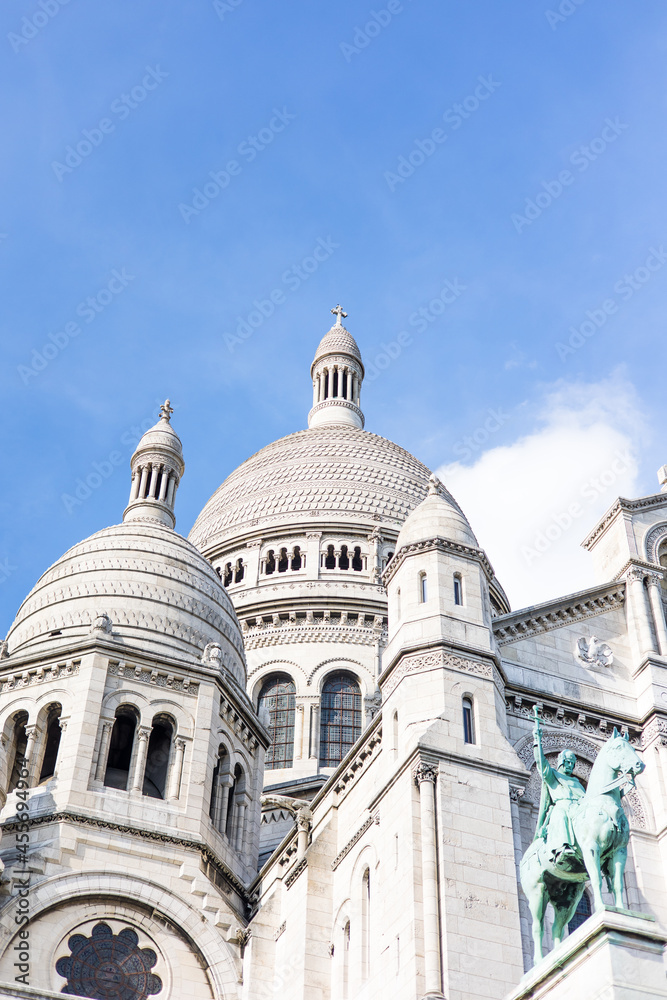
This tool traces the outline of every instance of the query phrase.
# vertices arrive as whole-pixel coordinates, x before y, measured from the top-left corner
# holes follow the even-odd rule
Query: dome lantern
[[[311,367],[311,374],[313,381],[313,405],[308,418],[309,427],[321,427],[327,425],[344,425],[364,429],[364,418],[360,405],[360,391],[364,376],[364,368],[357,342],[342,324],[342,319],[348,316],[338,304],[331,312],[336,316],[336,322],[320,342]]]
[[[124,521],[155,521],[172,529],[175,525],[174,504],[176,491],[184,471],[184,465],[181,441],[171,426],[170,422],[173,409],[168,398],[160,408],[160,420],[143,435],[131,459],[132,483],[129,501],[123,517]]]

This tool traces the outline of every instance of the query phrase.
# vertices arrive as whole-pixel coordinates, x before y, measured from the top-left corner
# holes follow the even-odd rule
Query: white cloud
[[[561,380],[545,388],[542,403],[535,415],[535,429],[508,445],[486,450],[472,466],[454,463],[441,467],[437,473],[459,501],[514,608],[526,607],[595,584],[591,556],[580,546],[583,539],[617,496],[637,496],[639,445],[644,425],[633,387],[617,375],[597,383],[571,383]]]

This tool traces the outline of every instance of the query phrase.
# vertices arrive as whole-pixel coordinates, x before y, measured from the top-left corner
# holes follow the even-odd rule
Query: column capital
[[[509,785],[510,798],[512,802],[519,803],[523,797],[525,793],[525,788],[520,786]]]
[[[186,740],[180,737],[175,739],[175,749],[180,752],[184,752],[186,745]]]
[[[645,570],[637,567],[633,567],[627,571],[626,575],[626,579],[630,582],[643,581],[647,574]]]
[[[149,740],[151,733],[151,727],[139,726],[137,733],[138,739],[143,742]]]
[[[646,578],[649,586],[659,587],[664,578],[664,574],[660,572],[656,571],[651,571],[646,574]]]
[[[422,784],[422,782],[427,781],[435,785],[438,775],[438,770],[437,765],[431,764],[425,761],[420,761],[413,770],[413,775],[415,782],[418,786]]]

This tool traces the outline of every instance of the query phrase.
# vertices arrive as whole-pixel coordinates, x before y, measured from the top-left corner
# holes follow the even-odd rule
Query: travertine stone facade
[[[0,857],[0,996],[44,998],[63,994],[166,1000],[403,1000],[588,996],[603,979],[609,996],[644,996],[613,979],[621,952],[660,997],[667,912],[667,642],[664,569],[667,565],[667,494],[617,502],[585,541],[596,563],[599,582],[585,591],[514,612],[459,505],[427,468],[398,446],[363,429],[361,354],[337,306],[335,323],[316,349],[309,427],[264,448],[231,474],[204,507],[188,540],[174,532],[174,499],[185,464],[168,403],[133,455],[130,499],[122,522],[76,545],[38,580],[0,648]],[[576,775],[585,783],[599,749],[617,726],[648,763],[636,787],[624,800],[631,828],[626,884],[628,905],[656,919],[651,923],[616,913],[593,917],[566,939],[554,960],[520,983],[533,958],[529,914],[517,879],[518,861],[533,838],[541,783],[532,757],[533,707],[540,707],[548,760],[569,746],[578,756]],[[16,984],[14,963],[23,946],[15,916],[28,905],[30,978]]]

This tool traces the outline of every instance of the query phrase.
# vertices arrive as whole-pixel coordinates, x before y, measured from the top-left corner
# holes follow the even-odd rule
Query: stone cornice
[[[667,507],[667,494],[661,493],[633,500],[622,498],[616,500],[581,544],[583,548],[590,550],[620,512],[631,514],[644,510],[658,508],[662,506]]]
[[[378,680],[384,699],[391,695],[401,681],[406,675],[426,670],[447,669],[483,677],[493,682],[503,695],[505,688],[505,681],[496,664],[493,654],[483,659],[477,652],[467,656],[461,655],[461,650],[455,651],[443,642],[438,642],[430,649],[425,650],[421,647],[401,650],[390,665],[385,669]]]
[[[484,551],[481,549],[437,537],[401,547],[387,566],[382,576],[383,582],[386,587],[407,557],[416,554],[432,551],[437,551],[457,554],[475,560],[483,569],[488,580],[492,581],[494,577],[494,570]]]
[[[32,686],[48,681],[56,680],[77,675],[80,668],[80,659],[60,661],[46,666],[41,666],[19,670],[12,660],[1,660],[2,669],[0,673],[0,692],[4,694],[17,689]]]
[[[0,830],[10,833],[27,823],[31,827],[42,826],[54,823],[67,823],[120,833],[125,835],[163,844],[169,844],[200,853],[203,862],[212,864],[223,876],[229,887],[226,891],[234,890],[247,906],[250,902],[250,890],[209,847],[199,841],[141,828],[92,816],[66,811],[61,811],[45,815],[33,817],[24,817],[19,820],[10,820],[0,824]]]
[[[649,562],[637,557],[633,557],[628,560],[617,573],[614,579],[619,580],[623,578],[625,574],[634,569],[646,570],[646,574],[651,573],[659,574],[662,578],[664,574],[663,568],[660,564]]]
[[[570,703],[559,702],[527,692],[511,691],[507,693],[506,704],[508,715],[528,720],[533,724],[534,720],[533,708],[537,704],[540,708],[540,719],[546,725],[587,738],[606,740],[612,733],[615,726],[622,733],[628,732],[631,743],[640,748],[644,746],[641,723],[619,715],[614,716]],[[532,742],[528,748],[532,756]]]
[[[593,617],[623,606],[625,598],[625,581],[615,581],[604,585],[495,618],[492,623],[494,635],[501,646]]]
[[[312,612],[289,612],[289,617],[287,621],[281,618],[277,622],[260,620],[259,624],[249,625],[249,618],[242,621],[243,633],[246,650],[292,643],[316,643],[331,642],[370,646],[375,646],[379,640],[384,645],[387,639],[387,624],[382,615],[359,615],[365,619],[363,624],[346,621],[347,612],[325,612],[322,618],[315,618]]]

